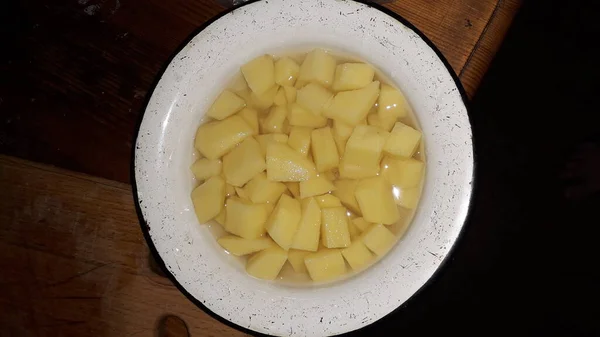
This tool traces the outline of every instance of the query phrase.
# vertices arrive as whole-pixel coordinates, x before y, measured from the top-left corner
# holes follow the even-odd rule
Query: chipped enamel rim
[[[462,88],[455,75],[434,45],[405,20],[383,9],[352,1],[337,0],[270,0],[248,4],[230,11],[201,29],[174,57],[157,84],[144,112],[138,131],[134,156],[134,189],[143,230],[149,246],[176,286],[191,300],[213,316],[240,329],[281,336],[333,335],[356,330],[376,321],[398,308],[424,285],[444,261],[460,233],[469,209],[473,177],[473,151],[470,126]],[[422,199],[412,224],[403,238],[385,257],[366,271],[346,280],[324,286],[294,287],[250,278],[240,265],[223,252],[208,229],[197,222],[191,201],[192,177],[189,167],[192,163],[193,139],[203,114],[234,73],[244,63],[258,55],[302,48],[307,50],[315,47],[325,47],[355,55],[375,65],[403,90],[415,111],[422,128],[427,151],[427,171]]]

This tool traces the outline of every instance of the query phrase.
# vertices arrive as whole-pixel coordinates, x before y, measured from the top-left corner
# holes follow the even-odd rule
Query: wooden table
[[[175,314],[185,320],[193,336],[233,336],[242,334],[212,318],[189,302],[168,280],[154,273],[138,223],[131,193],[129,170],[135,124],[155,78],[169,57],[194,29],[225,9],[211,0],[87,0],[53,1],[31,0],[4,4],[2,23],[8,33],[0,68],[0,154],[0,233],[0,322],[8,336],[153,336],[157,320],[166,314]],[[463,82],[468,94],[472,95],[495,53],[519,5],[519,0],[402,0],[384,5],[415,24],[439,47]]]

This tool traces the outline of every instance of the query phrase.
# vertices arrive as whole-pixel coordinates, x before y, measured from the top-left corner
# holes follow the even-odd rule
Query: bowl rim
[[[152,257],[165,275],[182,294],[197,307],[218,321],[241,332],[256,336],[275,336],[253,330],[237,324],[214,312],[188,291],[184,287],[167,267],[156,247],[149,232],[150,228],[143,214],[140,202],[136,177],[136,168],[135,164],[138,147],[137,143],[142,123],[151,99],[161,79],[175,58],[197,35],[216,21],[238,9],[262,0],[250,0],[226,9],[208,20],[199,26],[184,39],[171,54],[156,74],[149,90],[137,119],[134,129],[130,162],[130,178],[135,207],[141,230]],[[472,168],[469,199],[465,201],[467,207],[461,227],[454,241],[432,275],[406,300],[390,312],[356,330],[351,330],[344,333],[357,332],[363,330],[392,315],[404,309],[417,299],[421,293],[427,289],[441,277],[458,245],[464,238],[465,229],[470,222],[473,210],[472,206],[476,190],[477,154],[474,135],[471,131]],[[436,55],[443,64],[459,92],[466,111],[470,130],[472,131],[473,120],[471,107],[469,98],[458,76],[446,58],[434,43],[419,29],[401,15],[377,3],[366,0],[345,0],[347,1],[356,2],[380,11],[403,24],[404,26],[418,35]]]

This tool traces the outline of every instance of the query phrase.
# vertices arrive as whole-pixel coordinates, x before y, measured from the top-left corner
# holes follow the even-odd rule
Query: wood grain
[[[176,315],[185,321],[192,336],[240,336],[244,334],[221,323],[200,310],[174,287],[168,279],[157,275],[151,269],[148,250],[140,229],[129,185],[92,177],[0,155],[0,190],[3,195],[0,199],[0,234],[0,322],[3,336],[155,336],[158,322],[166,315]]]

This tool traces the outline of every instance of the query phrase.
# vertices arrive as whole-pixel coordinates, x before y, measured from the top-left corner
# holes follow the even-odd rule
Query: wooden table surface
[[[0,154],[0,230],[0,285],[0,321],[3,325],[2,336],[153,336],[158,320],[166,314],[174,314],[184,319],[193,336],[233,336],[242,334],[212,318],[189,302],[168,280],[153,271],[137,218],[129,183],[132,145],[136,122],[157,75],[180,44],[200,25],[225,9],[212,0],[72,0],[64,1],[28,0],[3,5],[2,28],[7,32],[0,65]],[[437,45],[452,66],[470,95],[474,93],[520,4],[520,0],[401,0],[384,5],[408,19]]]

